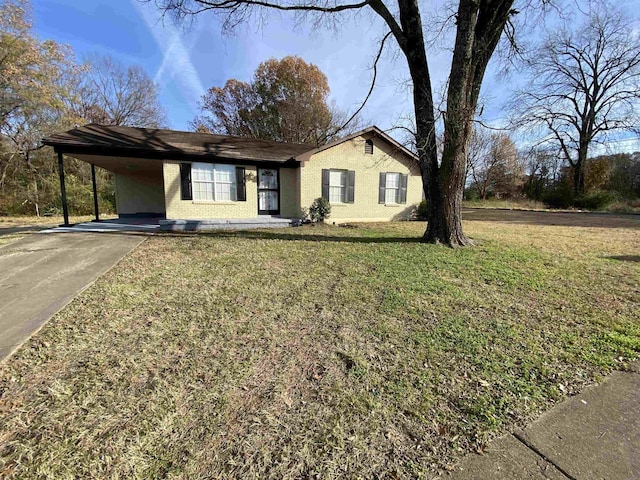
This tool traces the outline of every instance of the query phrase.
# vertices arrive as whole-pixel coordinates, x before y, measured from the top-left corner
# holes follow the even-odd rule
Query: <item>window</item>
[[[365,142],[365,154],[373,154],[373,140],[369,139],[368,138]]]
[[[322,171],[322,197],[326,199],[331,203],[354,203],[355,179],[355,171],[324,169]]]
[[[387,173],[386,177],[385,194],[385,203],[390,204],[399,203],[399,199],[400,177],[400,173]]]
[[[193,199],[197,201],[236,201],[236,167],[232,165],[195,163],[192,166],[192,183]]]
[[[329,185],[329,203],[345,203],[346,181],[346,171],[330,170]]]
[[[408,175],[394,172],[380,172],[379,193],[379,203],[389,205],[406,203]]]

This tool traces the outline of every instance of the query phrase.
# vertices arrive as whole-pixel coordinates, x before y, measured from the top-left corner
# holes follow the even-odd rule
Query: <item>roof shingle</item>
[[[132,156],[141,156],[148,155],[159,158],[209,157],[274,162],[287,162],[299,155],[314,149],[312,145],[286,143],[249,138],[149,128],[143,128],[90,124],[61,133],[55,134],[43,139],[43,143],[65,153],[84,150],[88,153],[90,149],[100,150],[106,153],[115,152]]]

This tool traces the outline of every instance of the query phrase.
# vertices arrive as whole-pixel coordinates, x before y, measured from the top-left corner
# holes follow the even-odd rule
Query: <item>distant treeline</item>
[[[27,0],[6,0],[0,4],[0,215],[39,215],[60,213],[61,207],[60,192],[56,159],[52,149],[41,145],[41,139],[50,134],[88,123],[117,125],[160,126],[165,122],[165,116],[158,100],[157,87],[140,66],[124,67],[109,57],[89,56],[79,63],[70,47],[36,37],[33,32],[30,6]],[[93,207],[90,168],[88,164],[69,158],[65,165],[70,213],[78,215],[92,213]],[[111,173],[97,168],[100,209],[104,212],[115,211],[114,183]]]

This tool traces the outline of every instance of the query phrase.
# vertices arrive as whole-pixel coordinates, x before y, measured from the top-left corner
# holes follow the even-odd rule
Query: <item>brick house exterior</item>
[[[65,154],[111,171],[115,174],[117,211],[120,216],[160,217],[169,220],[252,219],[268,216],[295,219],[318,197],[326,197],[332,205],[331,222],[340,222],[400,220],[409,218],[422,198],[422,184],[416,156],[376,127],[370,127],[357,133],[317,148],[308,145],[288,144],[236,137],[164,130],[88,125],[46,138],[43,143],[54,147],[59,156],[60,165]]]

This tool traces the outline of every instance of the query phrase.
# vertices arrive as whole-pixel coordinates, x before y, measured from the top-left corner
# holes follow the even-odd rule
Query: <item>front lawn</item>
[[[481,450],[492,437],[532,419],[543,410],[615,369],[623,369],[640,351],[640,226],[635,218],[612,220],[608,226],[549,226],[524,223],[469,221],[464,226],[479,246],[453,250],[417,242],[425,226],[414,222],[344,228],[328,226],[205,235],[172,235],[152,237],[76,299],[0,369],[0,472],[23,478],[430,478],[468,452]]]

